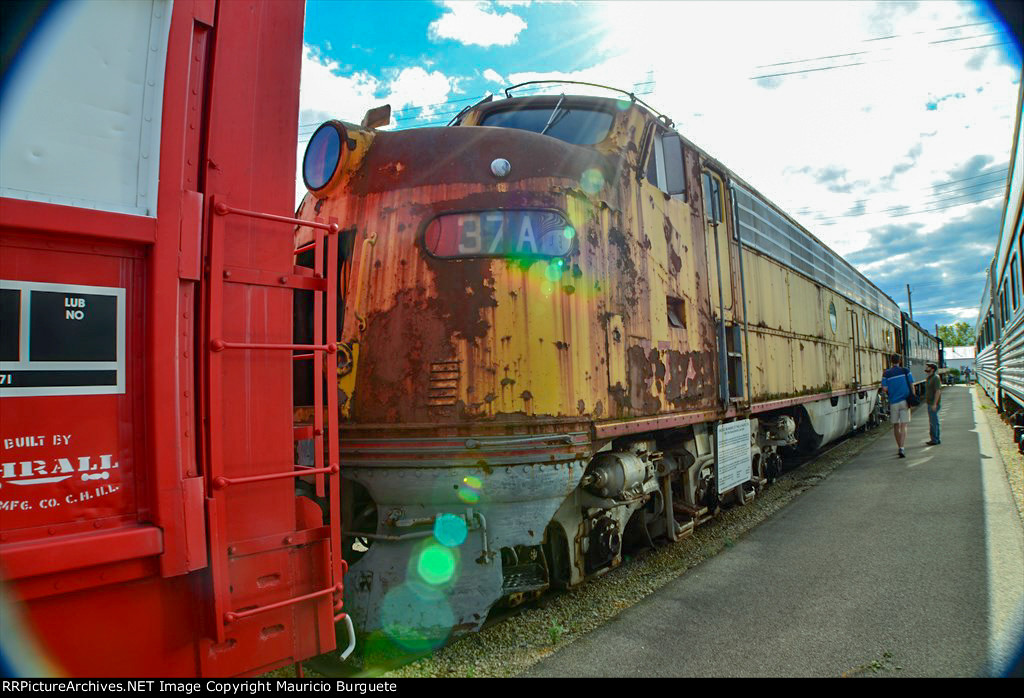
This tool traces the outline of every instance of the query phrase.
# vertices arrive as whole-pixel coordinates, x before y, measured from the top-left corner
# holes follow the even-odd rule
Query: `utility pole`
[[[908,302],[909,316],[911,320],[913,320],[913,316],[911,296],[911,290],[909,284],[906,285],[907,290]]]

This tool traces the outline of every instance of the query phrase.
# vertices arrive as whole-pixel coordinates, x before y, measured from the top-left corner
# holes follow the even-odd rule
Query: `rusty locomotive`
[[[296,217],[339,226],[339,385],[344,495],[347,605],[358,627],[406,646],[425,647],[479,627],[495,604],[515,605],[552,587],[570,587],[619,565],[627,543],[684,537],[725,503],[746,503],[779,471],[782,448],[815,449],[879,417],[878,381],[889,355],[903,345],[898,304],[742,179],[676,131],[670,121],[627,92],[606,96],[535,95],[517,98],[510,87],[503,99],[488,98],[459,114],[448,127],[386,131],[387,109],[371,110],[359,125],[335,120],[322,124],[310,140],[302,167],[307,190]],[[298,243],[309,238],[309,229],[298,227]]]

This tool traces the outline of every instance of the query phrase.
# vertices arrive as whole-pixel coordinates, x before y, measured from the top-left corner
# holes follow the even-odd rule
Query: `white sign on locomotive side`
[[[719,495],[751,479],[752,475],[750,440],[750,421],[744,419],[718,425],[716,432],[717,471],[717,491]]]
[[[126,290],[122,288],[0,280],[0,397],[108,394],[123,394],[125,390],[125,346]]]

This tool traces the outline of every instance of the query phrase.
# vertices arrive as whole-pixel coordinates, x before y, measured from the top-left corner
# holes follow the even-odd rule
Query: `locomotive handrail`
[[[581,81],[567,80],[535,80],[523,82],[503,89],[507,98],[512,98],[511,91],[520,87],[533,84],[566,84],[581,85],[601,88],[627,95],[631,101],[641,104],[649,110],[656,116],[664,121],[671,128],[675,123],[668,117],[637,97],[635,93],[606,85],[595,83]]]
[[[304,466],[296,466],[295,471],[246,477],[234,478],[229,478],[221,476],[214,479],[214,487],[217,489],[223,489],[232,485],[243,484],[310,475],[319,474],[336,474],[341,470],[337,463],[324,468],[311,468]]]
[[[430,530],[414,532],[403,534],[382,534],[374,533],[349,531],[343,530],[341,535],[345,538],[364,538],[370,540],[381,540],[391,542],[399,542],[423,538],[428,538],[434,536],[434,531]]]
[[[341,227],[336,223],[322,223],[314,221],[309,221],[280,215],[257,212],[232,207],[222,202],[217,202],[214,207],[215,214],[223,216],[233,214],[254,218],[279,222],[286,223],[303,227],[307,227],[324,230],[330,235],[338,233]]]
[[[346,648],[339,656],[340,661],[345,661],[355,648],[356,644],[356,636],[351,618],[346,612],[334,617],[335,622],[344,621],[348,638],[348,644]]]
[[[302,351],[307,350],[315,352],[320,351],[325,351],[330,354],[336,353],[337,349],[336,343],[307,345],[303,344],[272,344],[227,342],[219,339],[211,340],[210,348],[214,352],[220,352],[226,349],[258,349],[281,350],[297,350]]]

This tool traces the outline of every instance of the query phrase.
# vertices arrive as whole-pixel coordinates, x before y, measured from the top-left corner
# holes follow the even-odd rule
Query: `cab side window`
[[[648,157],[645,178],[663,192],[671,196],[686,200],[686,191],[682,139],[675,133],[662,130],[656,128],[653,132],[648,150]]]
[[[717,177],[713,177],[706,171],[702,173],[702,181],[704,196],[705,212],[705,216],[715,222],[720,222],[723,220],[722,215],[722,206],[720,186]]]

